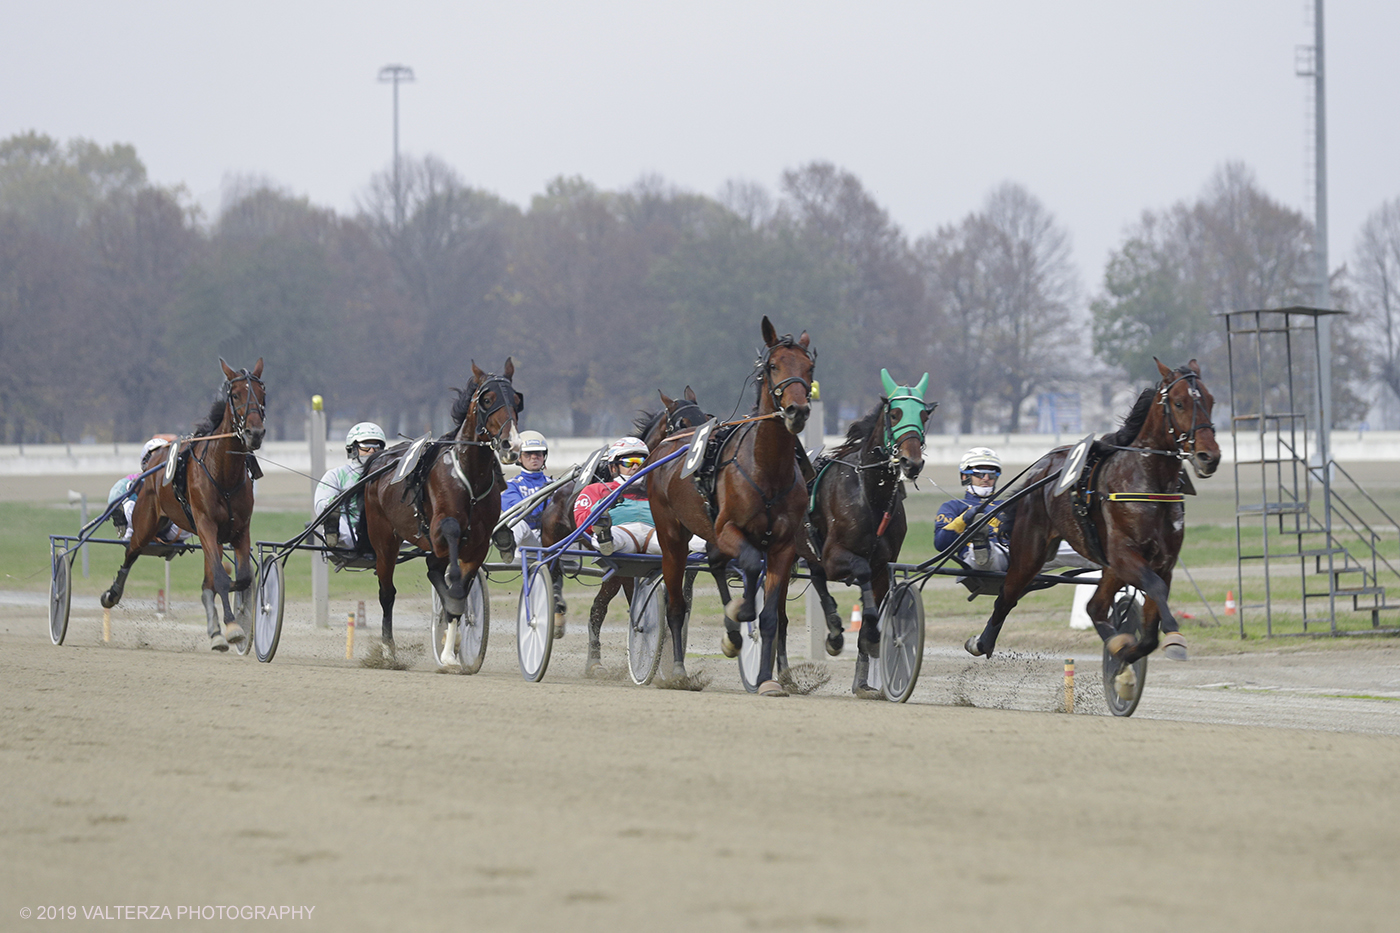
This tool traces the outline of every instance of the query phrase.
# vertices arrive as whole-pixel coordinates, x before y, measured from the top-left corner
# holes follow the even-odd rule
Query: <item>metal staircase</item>
[[[1249,611],[1263,610],[1266,635],[1400,634],[1400,627],[1382,628],[1382,617],[1400,610],[1400,601],[1387,601],[1400,592],[1400,551],[1391,559],[1382,550],[1398,550],[1391,533],[1398,525],[1350,474],[1327,455],[1326,433],[1308,424],[1320,425],[1323,402],[1316,361],[1320,358],[1317,318],[1343,312],[1298,307],[1225,313],[1231,388],[1231,416],[1236,504],[1238,613],[1241,638]],[[1369,627],[1358,627],[1354,615],[1339,624],[1337,612],[1369,614]],[[1336,486],[1342,478],[1350,485],[1346,500]]]

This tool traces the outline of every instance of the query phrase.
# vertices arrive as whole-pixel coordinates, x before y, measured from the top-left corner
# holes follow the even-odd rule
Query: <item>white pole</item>
[[[805,602],[806,619],[809,630],[809,645],[810,659],[815,662],[825,658],[825,619],[816,590],[809,582]],[[819,396],[819,384],[814,380],[810,402],[810,413],[803,436],[803,444],[807,451],[814,453],[822,447],[824,431],[824,405]]]
[[[326,468],[326,421],[322,396],[315,394],[312,398],[312,411],[309,431],[311,487],[312,500],[311,515],[315,517],[314,499],[317,485]],[[311,576],[315,625],[319,628],[329,628],[328,591],[329,570],[324,554],[314,553],[311,560]]]

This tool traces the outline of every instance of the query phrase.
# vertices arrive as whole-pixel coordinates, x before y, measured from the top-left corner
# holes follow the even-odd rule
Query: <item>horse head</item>
[[[249,451],[260,449],[265,433],[265,387],[260,378],[264,363],[260,357],[251,371],[246,369],[235,371],[221,357],[219,361],[226,378],[223,387],[228,416],[232,421],[233,431]]]
[[[662,438],[688,428],[698,427],[708,421],[712,416],[702,411],[698,404],[696,396],[690,386],[686,386],[683,399],[674,400],[658,390],[664,408],[665,416],[659,421],[658,426],[664,425],[664,429],[656,431],[655,443],[650,437],[643,438],[653,450]]]
[[[509,464],[519,461],[521,443],[518,430],[518,418],[523,409],[523,395],[514,390],[512,382],[514,371],[513,360],[508,357],[503,368],[503,375],[485,373],[472,360],[473,390],[469,414],[462,424],[462,433],[472,431],[471,440],[485,438],[502,462]]]
[[[761,330],[765,345],[756,364],[759,381],[759,412],[781,412],[783,424],[792,435],[800,435],[810,414],[810,390],[814,371],[816,352],[810,349],[810,338],[805,330],[796,340],[790,335],[778,336],[769,318],[764,315]]]
[[[884,443],[891,453],[892,465],[897,465],[902,478],[911,482],[917,479],[924,465],[923,452],[927,419],[936,407],[936,403],[928,403],[923,399],[930,379],[927,372],[915,386],[898,386],[886,369],[881,369],[881,375],[887,413]]]
[[[1163,415],[1163,429],[1171,443],[1190,463],[1197,476],[1203,478],[1211,476],[1219,466],[1221,455],[1211,418],[1214,401],[1213,396],[1201,379],[1198,361],[1193,359],[1184,367],[1173,371],[1155,358],[1162,380],[1157,393],[1157,400]]]

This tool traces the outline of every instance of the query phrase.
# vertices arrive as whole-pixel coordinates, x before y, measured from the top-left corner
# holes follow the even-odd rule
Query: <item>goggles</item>
[[[638,456],[619,458],[615,461],[619,467],[629,467],[636,468],[641,467],[644,463],[646,458]]]
[[[996,480],[1001,475],[999,470],[984,470],[972,469],[965,472],[964,475],[974,478],[984,478]]]

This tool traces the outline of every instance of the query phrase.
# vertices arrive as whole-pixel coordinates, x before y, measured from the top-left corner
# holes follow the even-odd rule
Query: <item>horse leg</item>
[[[858,649],[873,658],[879,658],[879,627],[878,608],[872,588],[872,572],[869,560],[853,554],[851,562],[854,579],[861,593],[862,615],[862,622],[858,637]]]
[[[828,580],[823,568],[818,562],[809,562],[809,568],[812,584],[817,593],[828,631],[825,642],[825,647],[827,654],[834,657],[840,654],[844,646],[844,629],[835,599],[829,593]]]
[[[588,652],[584,672],[586,677],[594,676],[601,663],[601,646],[600,633],[610,602],[622,587],[622,578],[615,575],[601,584],[590,608]]]
[[[160,516],[153,492],[143,497],[139,495],[131,518],[131,537],[127,540],[124,561],[117,573],[112,584],[100,597],[101,607],[109,609],[118,604],[122,597],[126,580],[132,566],[140,555],[140,551],[154,539],[160,522]]]
[[[779,551],[770,550],[764,575],[765,599],[763,610],[758,616],[761,644],[759,670],[757,676],[760,696],[786,696],[786,692],[774,682],[774,667],[777,660],[777,645],[781,613],[785,603],[787,583],[793,562],[796,556],[795,549],[790,547]],[[746,592],[750,586],[746,576]]]
[[[1110,653],[1124,664],[1131,664],[1155,650],[1159,639],[1159,625],[1170,626],[1170,631],[1176,631],[1177,624],[1168,607],[1169,583],[1160,576],[1138,555],[1133,554],[1122,562],[1128,566],[1137,565],[1138,572],[1135,579],[1129,576],[1129,582],[1144,592],[1143,623],[1143,639],[1135,642],[1131,635],[1118,633],[1109,638],[1105,644]],[[1119,561],[1114,560],[1114,570],[1123,575]]]
[[[687,675],[684,664],[686,648],[683,631],[687,607],[684,584],[689,534],[682,529],[668,529],[671,533],[662,537],[662,571],[667,593],[667,623],[671,638],[673,654],[672,680],[683,680]],[[659,536],[662,530],[658,527]]]
[[[436,531],[436,536],[445,545],[447,552],[446,578],[448,585],[447,596],[444,600],[450,616],[459,617],[465,610],[466,586],[458,557],[460,544],[461,530],[457,520],[451,517],[444,517],[439,522]]]
[[[1001,592],[996,599],[992,613],[981,635],[967,639],[964,648],[974,656],[991,657],[1000,631],[1008,614],[1016,605],[1030,583],[1039,572],[1046,559],[1047,543],[1043,540],[1025,543],[1019,550],[1014,545],[1010,552],[1009,561]]]
[[[563,581],[562,564],[560,558],[556,558],[550,563],[554,618],[554,629],[555,637],[561,637],[565,634],[567,617],[567,604],[563,595]]]

